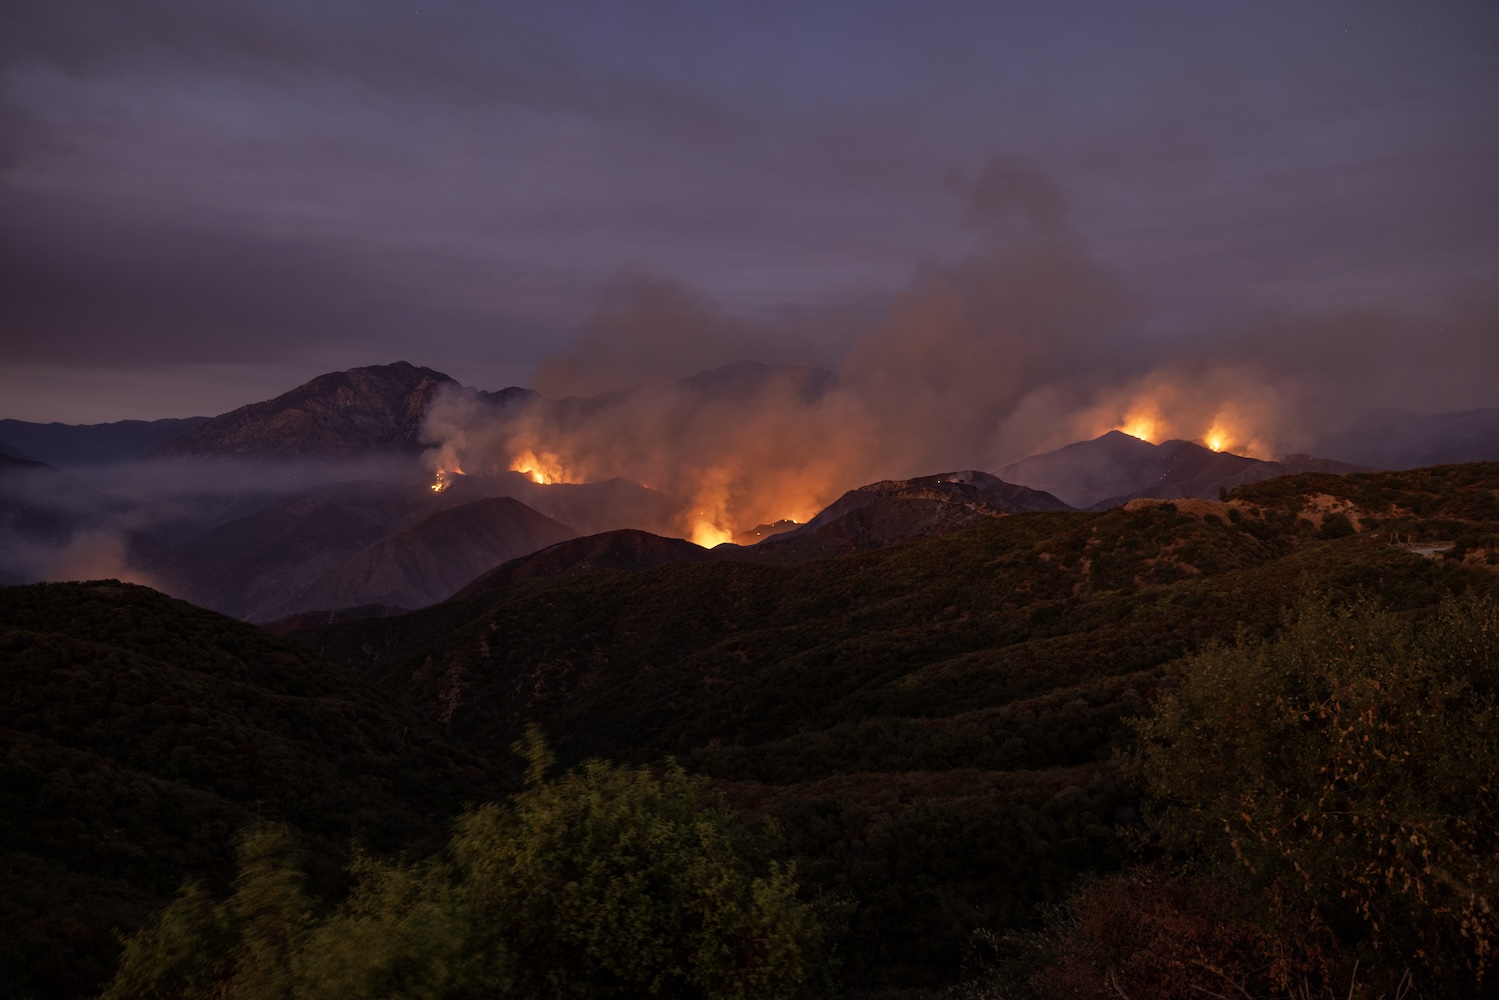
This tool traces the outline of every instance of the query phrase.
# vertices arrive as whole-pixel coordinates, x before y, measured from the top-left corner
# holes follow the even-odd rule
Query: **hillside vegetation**
[[[1386,530],[1342,531],[1318,498],[1327,484],[1431,512],[1439,520],[1393,520],[1400,537],[1483,535],[1499,526],[1488,518],[1499,470],[1493,465],[1392,476],[1306,477],[1236,490],[1227,503],[1142,501],[1105,513],[1043,513],[995,518],[935,539],[860,556],[788,567],[707,563],[528,582],[406,616],[309,630],[300,636],[309,648],[408,696],[450,733],[482,753],[497,753],[533,722],[542,723],[565,763],[593,757],[645,763],[673,756],[691,771],[713,777],[750,815],[775,818],[811,882],[854,901],[846,958],[852,982],[928,982],[957,968],[966,935],[976,926],[1022,926],[1063,895],[1079,871],[1110,869],[1123,857],[1117,828],[1138,822],[1138,792],[1109,762],[1131,733],[1125,719],[1145,714],[1183,658],[1210,643],[1271,634],[1306,594],[1378,598],[1400,613],[1432,608],[1453,592],[1493,590],[1499,575],[1457,558],[1425,558],[1406,549]]]
[[[1374,635],[1463,616],[1499,591],[1486,540],[1499,534],[1499,464],[1363,476],[1308,476],[1241,487],[1222,501],[1137,501],[1108,513],[1046,512],[993,517],[946,535],[854,556],[787,565],[710,561],[513,578],[413,614],[304,628],[289,641],[135,587],[103,582],[0,590],[6,681],[4,809],[12,953],[38,995],[81,995],[105,980],[119,957],[107,929],[135,932],[186,878],[200,881],[192,914],[235,913],[233,843],[256,818],[283,823],[305,857],[276,870],[302,878],[314,922],[349,920],[382,891],[441,894],[469,883],[460,847],[441,848],[465,804],[508,800],[513,744],[538,725],[570,781],[630,774],[708,784],[729,808],[723,826],[758,879],[794,869],[797,904],[824,907],[839,944],[817,967],[856,995],[943,988],[968,970],[975,995],[1082,995],[1136,969],[1129,996],[1186,996],[1207,982],[1178,977],[1179,995],[1141,987],[1174,959],[1168,943],[1199,940],[1241,958],[1312,914],[1325,923],[1316,952],[1288,952],[1303,986],[1317,956],[1327,985],[1365,954],[1360,911],[1296,893],[1300,845],[1258,855],[1250,883],[1228,878],[1223,844],[1187,831],[1218,826],[1173,824],[1164,803],[1193,801],[1165,776],[1178,739],[1139,720],[1192,718],[1186,705],[1200,676],[1265,662],[1264,691],[1288,676],[1266,645],[1316,632],[1307,608],[1368,608]],[[1454,958],[1412,967],[1432,982],[1474,983],[1478,964],[1460,931],[1434,929],[1431,946]],[[1455,877],[1479,886],[1494,866],[1489,844],[1454,834]],[[1229,785],[1248,759],[1210,758],[1221,784],[1199,790],[1202,811],[1248,793]],[[1430,655],[1434,680],[1402,689],[1444,703],[1465,660]],[[1133,913],[1164,950],[1120,952],[1111,913]],[[1320,751],[1313,737],[1287,748],[1281,775],[1301,774]],[[1244,901],[1279,893],[1289,908],[1244,914]],[[1451,743],[1418,721],[1401,730],[1413,739]],[[1375,905],[1427,919],[1379,889]],[[1473,719],[1492,719],[1492,703],[1468,698]],[[1380,955],[1429,946],[1393,937]],[[1258,716],[1230,714],[1257,739]],[[368,852],[342,875],[356,839]],[[1363,864],[1352,848],[1327,864]],[[1159,860],[1141,869],[1140,843]],[[1358,687],[1357,670],[1333,678]]]
[[[104,582],[0,588],[0,879],[0,996],[81,996],[109,975],[117,958],[116,930],[136,927],[190,875],[218,885],[229,876],[236,832],[257,819],[285,821],[303,831],[318,848],[314,879],[325,887],[341,883],[340,867],[354,838],[380,850],[432,849],[445,837],[444,823],[468,802],[488,800],[514,787],[510,772],[448,742],[365,683],[256,628],[134,585]]]

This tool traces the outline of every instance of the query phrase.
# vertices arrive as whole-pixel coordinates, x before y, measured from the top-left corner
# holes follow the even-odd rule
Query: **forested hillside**
[[[186,876],[203,880],[209,900],[227,896],[236,834],[257,819],[283,821],[306,850],[307,893],[328,928],[377,897],[400,911],[400,891],[436,904],[472,883],[484,859],[438,852],[461,808],[514,792],[512,744],[536,725],[557,754],[554,775],[594,757],[670,775],[669,759],[724,799],[762,874],[793,864],[801,900],[818,905],[838,943],[821,971],[856,996],[941,987],[973,972],[978,943],[1011,941],[996,974],[1028,940],[1054,959],[1049,981],[1034,968],[1001,974],[1066,990],[1117,971],[1107,924],[1085,923],[1123,898],[1156,908],[1135,915],[1170,927],[1176,913],[1282,886],[1274,872],[1248,889],[1134,873],[1142,842],[1166,859],[1221,856],[1219,846],[1166,835],[1152,784],[1170,765],[1126,766],[1142,726],[1204,667],[1295,632],[1310,607],[1368,606],[1389,619],[1382,635],[1497,593],[1499,464],[1393,474],[1297,477],[1240,488],[1223,501],[1140,501],[1106,513],[1048,512],[996,516],[937,538],[792,566],[713,561],[514,577],[417,613],[304,628],[286,640],[142,589],[109,582],[0,590],[6,717],[7,962],[27,979],[11,994],[81,995],[107,977],[119,954],[110,929],[135,930]],[[340,876],[355,839],[381,857],[434,858],[435,869],[362,867]],[[1133,953],[1135,997],[1152,974],[1149,952]],[[1458,856],[1483,868],[1483,844],[1458,837]],[[1423,659],[1466,678],[1463,655]],[[330,908],[354,879],[353,910]],[[1492,705],[1469,698],[1467,710],[1491,721]],[[1094,895],[1077,896],[1090,874],[1106,877]]]
[[[1181,657],[1213,642],[1274,633],[1288,610],[1310,595],[1376,596],[1400,611],[1432,608],[1447,594],[1499,584],[1477,547],[1430,559],[1403,546],[1410,537],[1486,539],[1499,525],[1491,510],[1499,465],[1395,475],[1301,477],[1243,488],[1226,503],[1139,501],[1107,513],[1038,513],[995,518],[935,539],[861,556],[790,567],[707,563],[525,582],[411,615],[307,630],[300,641],[420,704],[448,732],[484,753],[501,752],[529,722],[541,722],[565,763],[593,756],[643,763],[674,755],[692,771],[720,779],[728,795],[754,814],[776,817],[810,878],[856,902],[846,957],[853,982],[929,982],[955,970],[965,935],[975,926],[1018,926],[1035,917],[1038,904],[1058,899],[1079,871],[1107,869],[1121,857],[1117,828],[1136,822],[1137,793],[1110,766],[1111,753],[1127,739],[1126,718],[1144,714]],[[1351,499],[1329,504],[1332,488]]]
[[[190,876],[221,886],[231,873],[235,833],[258,819],[291,822],[317,845],[316,883],[336,887],[352,839],[382,851],[427,850],[446,839],[446,822],[468,802],[489,800],[514,788],[513,770],[456,747],[361,680],[251,626],[135,586],[106,582],[0,588],[0,872],[0,989],[6,997],[83,995],[111,973],[118,954],[117,929],[134,929]]]

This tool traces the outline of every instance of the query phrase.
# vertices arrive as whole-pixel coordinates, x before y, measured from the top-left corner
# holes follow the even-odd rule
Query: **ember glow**
[[[579,481],[564,465],[561,458],[554,452],[546,450],[538,451],[528,448],[516,455],[509,465],[510,470],[523,473],[531,478],[536,484],[549,485]]]
[[[434,480],[429,488],[435,493],[440,493],[449,488],[452,484],[452,475],[463,475],[461,469],[455,467],[452,470],[440,468],[436,471]]]
[[[1128,435],[1152,443],[1157,443],[1160,421],[1153,407],[1148,410],[1135,409],[1127,415],[1122,425],[1115,428]]]

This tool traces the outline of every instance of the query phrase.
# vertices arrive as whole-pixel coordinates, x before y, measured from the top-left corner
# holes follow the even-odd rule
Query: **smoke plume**
[[[756,349],[775,335],[720,315],[705,299],[669,282],[649,279],[616,289],[574,348],[543,363],[535,381],[546,397],[503,409],[473,391],[452,391],[435,402],[425,428],[441,467],[488,474],[513,468],[541,481],[591,481],[621,475],[684,500],[682,535],[708,545],[781,518],[803,521],[847,490],[867,482],[967,468],[993,469],[1032,453],[1119,428],[1153,441],[1179,437],[1253,457],[1269,458],[1305,446],[1317,421],[1348,419],[1364,396],[1339,380],[1368,366],[1360,344],[1400,343],[1409,319],[1387,314],[1255,317],[1237,334],[1215,330],[1208,353],[1179,340],[1149,348],[1147,303],[1116,280],[1069,225],[1063,197],[1047,177],[1014,163],[997,160],[971,178],[955,174],[952,185],[966,197],[979,246],[968,258],[922,268],[880,321],[861,332],[829,380],[806,368],[738,365],[701,377],[682,377],[738,358],[787,359]],[[1458,322],[1453,344],[1487,344]],[[1468,303],[1470,315],[1493,315]]]

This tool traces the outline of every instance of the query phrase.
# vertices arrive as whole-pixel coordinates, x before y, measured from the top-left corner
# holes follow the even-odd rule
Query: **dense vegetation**
[[[549,782],[543,777],[551,756],[534,732],[527,743],[530,788],[508,800],[464,815],[444,856],[409,864],[356,856],[353,887],[342,905],[322,910],[306,892],[293,835],[283,827],[259,827],[242,840],[234,892],[219,902],[190,882],[159,918],[127,943],[119,974],[105,994],[106,1000],[166,1000],[214,997],[587,998],[792,998],[821,987],[823,930],[814,908],[798,900],[793,869],[753,860],[764,848],[740,829],[703,783],[672,767],[660,775],[593,762]]]
[[[1491,598],[1499,582],[1487,540],[1499,537],[1499,464],[1370,476],[1305,476],[1242,487],[1223,502],[1140,503],[1105,513],[1037,513],[994,519],[940,537],[859,556],[782,566],[716,562],[528,580],[401,617],[307,628],[290,644],[133,587],[82,585],[1,590],[5,641],[69,649],[56,663],[71,664],[98,645],[110,655],[58,698],[84,706],[64,725],[35,712],[7,715],[5,738],[44,743],[52,757],[3,785],[30,819],[4,831],[28,892],[74,893],[94,935],[71,949],[97,971],[116,960],[97,928],[135,929],[187,875],[205,880],[196,906],[205,913],[230,904],[232,832],[260,814],[296,827],[317,922],[371,897],[362,873],[385,872],[402,893],[430,889],[428,857],[457,885],[461,852],[440,853],[441,833],[464,804],[502,797],[510,745],[539,724],[565,769],[595,758],[670,776],[669,758],[716,790],[748,828],[772,831],[751,854],[762,878],[770,860],[795,865],[802,900],[837,900],[842,907],[841,965],[852,993],[943,985],[987,947],[1007,989],[1079,990],[1146,968],[1166,983],[1182,949],[1242,957],[1287,941],[1284,921],[1321,920],[1320,952],[1287,951],[1287,969],[1331,983],[1356,961],[1372,977],[1379,956],[1413,948],[1440,951],[1442,962],[1385,964],[1377,974],[1466,983],[1480,968],[1458,931],[1434,929],[1433,945],[1394,939],[1375,948],[1355,902],[1341,910],[1291,879],[1303,855],[1265,850],[1244,883],[1208,816],[1194,829],[1169,808],[1192,808],[1149,747],[1177,747],[1176,739],[1132,720],[1186,718],[1195,675],[1237,676],[1252,659],[1266,691],[1285,678],[1275,637],[1315,633],[1310,614],[1377,606],[1370,634],[1394,636],[1414,621],[1476,614],[1443,602]],[[62,793],[98,765],[178,791],[188,831],[145,844],[137,863],[156,866],[148,886],[97,834],[120,825],[102,812],[80,812],[73,847],[54,851],[50,830],[67,828]],[[1450,656],[1425,687],[1402,688],[1402,704],[1447,697],[1459,670]],[[1211,757],[1221,782],[1203,811],[1248,793],[1225,783],[1248,758]],[[1116,913],[1155,933],[1158,947],[1119,952]],[[1455,839],[1472,879],[1494,868],[1486,841]],[[1284,742],[1283,773],[1314,767],[1316,738]],[[108,692],[160,676],[174,679],[138,705]],[[13,683],[16,705],[55,681],[39,666]],[[195,737],[178,727],[181,713],[200,701],[211,715]],[[176,713],[150,707],[188,683],[200,685]],[[126,879],[131,909],[112,909],[109,878]],[[1256,785],[1266,818],[1295,805]],[[355,836],[370,846],[352,875],[340,878]],[[1454,542],[1434,559],[1410,550],[1408,542]],[[1140,843],[1161,855],[1156,867],[1135,868]],[[1438,744],[1447,738],[1412,723],[1405,735]],[[1246,711],[1232,716],[1255,730],[1276,720]],[[68,940],[66,929],[26,930],[37,940]],[[198,754],[197,770],[173,770],[176,755]],[[411,862],[375,861],[404,847]],[[1412,906],[1382,894],[1372,906]],[[1479,719],[1493,706],[1468,698]],[[141,636],[134,619],[160,620]],[[1139,758],[1120,756],[1143,737]]]
[[[363,682],[260,630],[136,586],[102,582],[0,588],[0,953],[0,996],[78,996],[108,976],[116,960],[115,929],[137,927],[189,874],[219,885],[230,876],[235,832],[258,819],[291,822],[311,840],[317,884],[335,884],[352,838],[382,850],[427,850],[443,842],[446,821],[470,801],[488,800],[514,787],[509,766],[497,766],[438,737],[427,724]]]
[[[1181,664],[1180,683],[1162,696],[1153,715],[1134,721],[1140,739],[1126,766],[1142,783],[1155,862],[1086,885],[1053,914],[1047,931],[990,941],[989,970],[964,991],[969,997],[1129,997],[1156,1000],[1222,995],[1246,997],[1472,997],[1494,994],[1499,923],[1493,908],[1499,893],[1499,600],[1466,595],[1416,617],[1395,613],[1366,598],[1343,604],[1308,600],[1274,640],[1244,637],[1236,644],[1215,646]]]
[[[301,637],[311,648],[414,697],[457,738],[491,754],[533,722],[542,723],[567,763],[594,756],[648,763],[672,754],[691,771],[713,777],[742,810],[778,821],[809,882],[854,904],[845,951],[851,984],[928,983],[955,970],[971,929],[1021,927],[1066,894],[1079,872],[1111,870],[1126,854],[1117,829],[1137,822],[1138,790],[1111,766],[1111,757],[1185,656],[1211,643],[1271,635],[1306,593],[1342,600],[1373,594],[1402,614],[1431,609],[1450,593],[1493,589],[1499,577],[1455,558],[1425,559],[1393,544],[1389,531],[1341,532],[1314,499],[1331,483],[1378,494],[1381,512],[1397,501],[1477,516],[1451,519],[1447,532],[1495,530],[1485,507],[1499,483],[1499,465],[1412,474],[1405,494],[1397,477],[1318,477],[1311,490],[1262,505],[1236,492],[1229,503],[1144,503],[1102,514],[1033,514],[993,520],[928,541],[861,556],[789,567],[709,564],[668,566],[643,575],[600,573],[564,581],[537,581],[404,617],[310,630]]]

